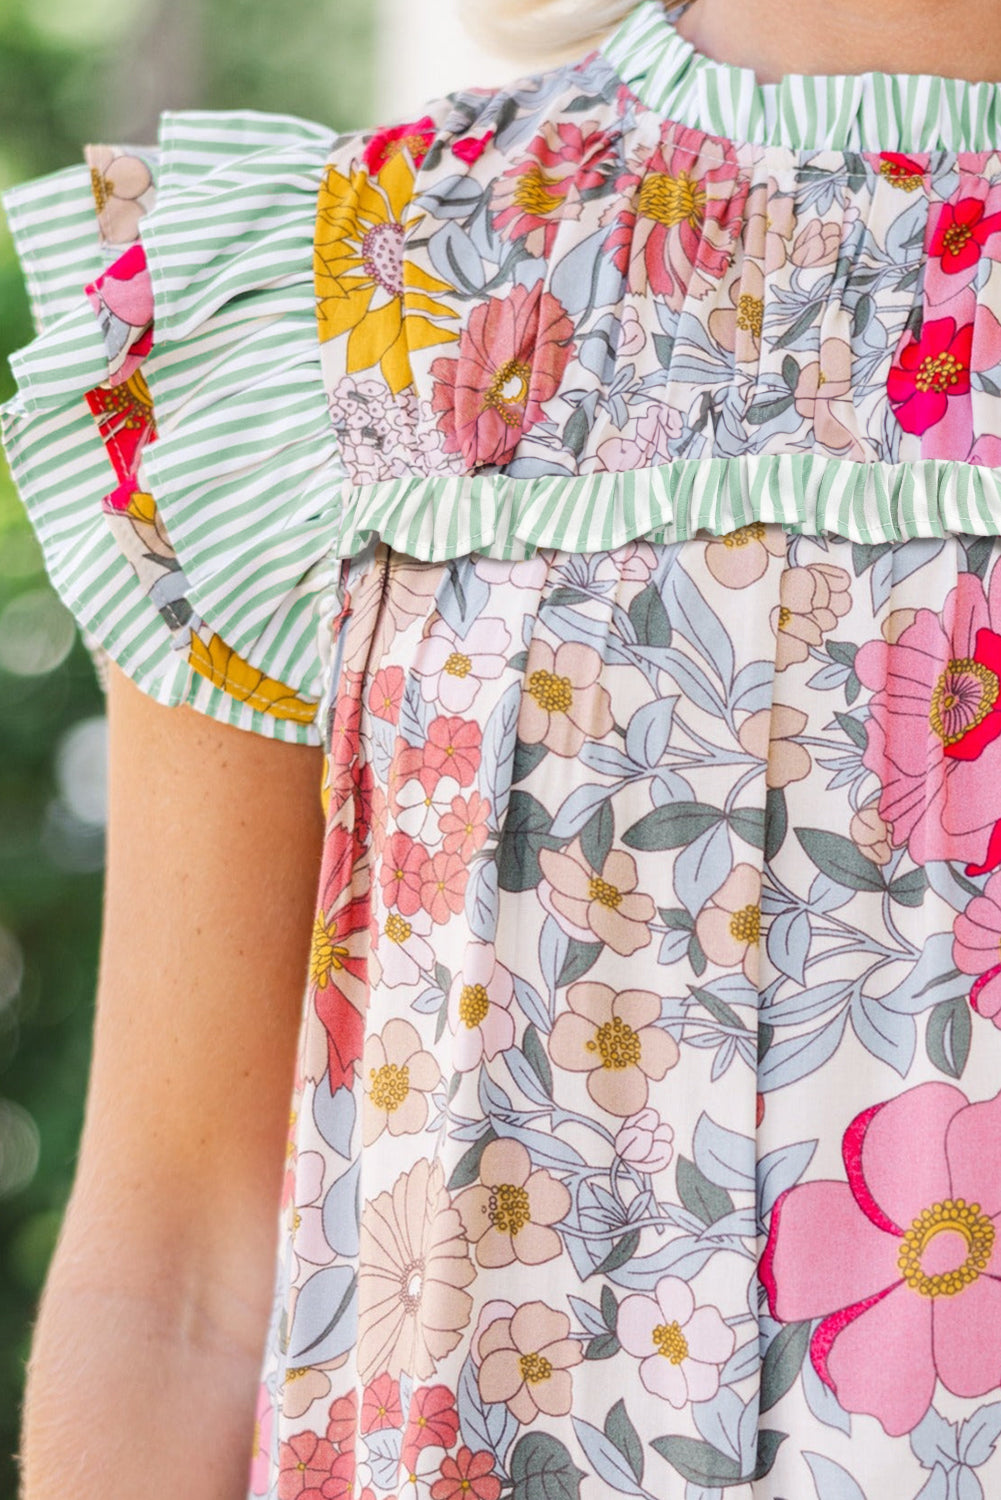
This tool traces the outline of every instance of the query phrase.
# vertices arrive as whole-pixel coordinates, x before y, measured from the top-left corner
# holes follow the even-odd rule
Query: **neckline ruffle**
[[[822,150],[882,152],[990,152],[1001,143],[1001,82],[976,82],[927,74],[891,74],[875,71],[851,75],[788,74],[777,83],[759,84],[752,69],[710,59],[679,34],[660,0],[641,0],[600,47],[601,54],[642,103],[664,117],[733,141],[807,152]]]

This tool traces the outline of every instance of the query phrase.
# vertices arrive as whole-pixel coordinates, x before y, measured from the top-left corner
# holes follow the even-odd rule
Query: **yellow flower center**
[[[602,1068],[619,1071],[640,1064],[642,1047],[638,1033],[619,1017],[615,1017],[597,1029],[595,1037],[586,1043],[586,1049],[600,1053]]]
[[[384,929],[385,935],[390,941],[401,944],[408,940],[412,932],[412,925],[397,913],[391,913],[387,918]]]
[[[912,172],[903,164],[885,161],[880,165],[880,172],[882,176],[894,185],[909,193],[922,185],[923,179],[922,174]]]
[[[659,1324],[652,1330],[652,1341],[658,1353],[674,1364],[679,1364],[688,1356],[689,1348],[686,1338],[676,1320],[668,1324]]]
[[[687,173],[683,172],[676,177],[667,174],[651,173],[646,176],[640,189],[638,211],[641,216],[648,217],[667,227],[673,227],[685,222],[693,229],[698,229],[703,221],[706,203],[705,189]]]
[[[723,535],[721,539],[726,546],[731,548],[742,547],[752,542],[763,542],[765,535],[765,525],[761,522],[752,522]]]
[[[465,678],[471,670],[472,662],[469,656],[459,652],[452,652],[446,660],[443,670],[446,674],[460,678]]]
[[[98,213],[102,212],[113,191],[111,183],[96,167],[91,167],[91,186]]]
[[[777,623],[779,629],[783,629],[788,626],[793,617],[793,612],[788,606],[782,605],[778,609]]]
[[[335,944],[336,922],[327,925],[321,914],[317,914],[314,923],[312,938],[310,966],[312,982],[321,988],[325,987],[331,972],[342,970],[348,951],[345,946]]]
[[[533,697],[541,708],[548,713],[567,713],[572,703],[574,693],[569,677],[561,677],[539,668],[531,674],[526,687],[528,694]]]
[[[552,192],[552,188],[557,185],[558,179],[548,177],[537,164],[533,164],[527,171],[522,174],[514,193],[514,201],[524,212],[538,217],[542,217],[552,213],[563,205],[567,193]]]
[[[622,892],[615,886],[598,876],[592,876],[589,881],[589,899],[612,909],[617,909],[621,903],[623,896]]]
[[[383,147],[383,154],[386,162],[407,148],[415,158],[423,153],[426,155],[428,142],[425,136],[414,133],[387,142]]]
[[[519,1367],[522,1378],[526,1384],[535,1385],[552,1377],[553,1369],[551,1362],[544,1356],[535,1351],[521,1356],[519,1362]]]
[[[309,1367],[294,1367],[286,1370],[286,1381],[293,1381],[299,1379],[308,1373]]]
[[[755,944],[759,941],[760,933],[761,914],[759,905],[750,904],[730,915],[729,931],[736,941],[750,945]]]
[[[763,298],[757,297],[747,294],[741,294],[738,302],[736,324],[738,328],[749,332],[756,337],[760,337],[762,332],[764,303]]]
[[[524,406],[528,397],[531,365],[517,359],[510,359],[496,371],[483,397],[483,409],[493,407],[507,425],[520,428],[524,417]]]
[[[391,1114],[407,1099],[409,1091],[409,1069],[405,1064],[401,1066],[387,1063],[377,1069],[370,1069],[370,1095],[375,1106]]]
[[[501,1232],[516,1235],[531,1219],[529,1196],[524,1187],[508,1184],[501,1184],[491,1187],[488,1212],[492,1226]]]
[[[981,1211],[980,1203],[967,1204],[964,1198],[950,1198],[933,1203],[922,1211],[904,1235],[898,1258],[898,1266],[906,1283],[921,1295],[932,1297],[953,1295],[978,1278],[990,1259],[995,1237],[995,1227],[991,1219]],[[928,1275],[921,1268],[921,1257],[933,1238],[944,1231],[958,1234],[965,1240],[969,1253],[959,1266],[949,1271]]]
[[[952,353],[945,351],[937,355],[927,355],[915,375],[915,387],[923,393],[933,391],[939,393],[946,391],[949,387],[956,384],[967,368]]]
[[[458,1009],[460,1018],[467,1028],[472,1029],[481,1024],[488,1012],[489,1000],[486,988],[481,984],[463,986],[460,996]]]
[[[946,252],[951,255],[959,254],[972,237],[973,231],[971,226],[966,224],[952,223],[943,235],[943,245]]]
[[[956,743],[981,723],[997,703],[1000,685],[997,674],[987,666],[970,658],[951,659],[933,689],[929,712],[929,724],[946,746]]]

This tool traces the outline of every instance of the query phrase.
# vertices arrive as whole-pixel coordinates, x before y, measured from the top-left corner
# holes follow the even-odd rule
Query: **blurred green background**
[[[36,1305],[73,1177],[88,1067],[103,877],[103,703],[91,660],[47,582],[37,548],[6,470],[0,460],[0,1500],[16,1500],[17,1451],[23,1381]],[[290,8],[274,0],[42,0],[0,0],[0,188],[79,161],[83,143],[155,141],[157,113],[166,107],[251,108],[295,114],[344,130],[372,123],[375,13],[372,0],[316,0]],[[5,356],[33,337],[27,304],[6,226],[0,240],[0,400],[13,391]]]

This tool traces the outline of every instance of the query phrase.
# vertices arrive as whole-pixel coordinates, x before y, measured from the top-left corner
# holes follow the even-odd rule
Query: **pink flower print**
[[[143,248],[137,244],[125,251],[111,266],[84,289],[98,320],[107,353],[109,383],[114,386],[125,383],[139,368],[152,348],[153,302],[152,285]]]
[[[415,121],[403,123],[378,130],[374,133],[364,149],[363,158],[366,169],[370,175],[376,176],[387,162],[404,150],[408,151],[416,168],[422,164],[432,144],[436,130],[435,121],[429,116],[424,116]]]
[[[525,690],[522,697],[518,728],[519,737],[527,744],[543,743],[558,756],[574,758],[586,740],[600,740],[611,732],[613,725],[609,692],[600,683],[603,665],[600,655],[591,646],[575,641],[563,641],[555,650],[536,633],[531,640],[525,668]]]
[[[496,178],[492,187],[493,228],[506,238],[523,240],[526,251],[534,257],[550,257],[561,225],[580,219],[584,194],[599,189],[613,170],[615,146],[611,135],[592,121],[579,125],[570,120],[548,121],[529,144],[525,155]]]
[[[669,1165],[674,1155],[674,1132],[672,1126],[662,1119],[656,1110],[649,1106],[624,1119],[615,1138],[615,1151],[621,1159],[642,1172],[653,1173],[663,1170]]]
[[[967,861],[967,873],[977,874],[1001,862],[1001,849],[995,836],[1001,810],[1001,632],[1001,569],[994,568],[989,598],[976,574],[961,573],[940,614],[921,608],[894,643],[881,639],[866,642],[857,652],[854,668],[864,686],[872,690],[863,763],[878,776],[882,788],[878,808],[883,819],[892,826],[895,845],[906,844],[916,864],[947,858]]]
[[[384,1371],[366,1387],[362,1397],[360,1430],[364,1434],[387,1428],[403,1428],[403,1416],[398,1381]]]
[[[478,1181],[458,1194],[455,1204],[481,1267],[503,1267],[517,1261],[529,1265],[538,1265],[560,1256],[563,1246],[559,1235],[551,1226],[564,1218],[571,1208],[571,1196],[566,1187],[543,1168],[534,1169],[527,1149],[517,1140],[502,1137],[491,1141],[482,1154]]]
[[[514,1043],[515,1025],[510,1009],[514,991],[511,973],[498,962],[492,945],[473,943],[467,946],[462,969],[454,978],[448,997],[448,1022],[454,1034],[453,1060],[457,1069],[465,1071],[478,1067],[484,1057],[489,1060]]]
[[[506,1402],[510,1411],[523,1424],[533,1423],[539,1415],[566,1416],[572,1409],[572,1378],[569,1371],[584,1359],[580,1342],[569,1337],[570,1321],[566,1313],[538,1301],[520,1305],[511,1318],[497,1317],[484,1329],[479,1338],[481,1361],[478,1377],[479,1394],[488,1403]]]
[[[641,1360],[639,1375],[646,1389],[679,1409],[689,1402],[709,1400],[719,1391],[719,1371],[733,1352],[737,1337],[714,1304],[697,1305],[689,1283],[678,1276],[669,1275],[659,1280],[653,1297],[635,1294],[626,1297],[620,1305],[617,1330],[623,1349]]]
[[[931,1080],[860,1112],[845,1131],[842,1150],[848,1181],[818,1180],[792,1186],[777,1199],[759,1271],[773,1317],[785,1322],[822,1318],[809,1346],[812,1365],[846,1411],[874,1415],[891,1437],[909,1433],[929,1410],[937,1377],[953,1395],[978,1399],[1001,1385],[1001,1347],[996,1332],[1001,1314],[1001,1237],[997,1233],[1001,1204],[1001,1094],[973,1104],[952,1084]]]
[[[337,1453],[333,1445],[326,1439],[311,1431],[305,1431],[281,1443],[277,1492],[279,1500],[300,1500],[305,1490],[319,1496],[323,1484],[330,1479],[333,1463]]]
[[[517,284],[504,296],[476,304],[462,333],[457,357],[440,356],[431,363],[430,374],[435,383],[432,404],[445,438],[445,452],[462,454],[469,472],[484,466],[503,465],[513,457],[521,437],[544,418],[544,405],[555,395],[573,350],[574,326],[563,306],[539,281],[530,289]]]
[[[423,767],[434,779],[446,775],[455,777],[461,787],[467,786],[473,781],[480,762],[482,733],[477,723],[450,716],[439,716],[430,723],[423,755]],[[421,778],[427,785],[427,777]]]
[[[468,797],[454,796],[446,812],[441,813],[439,826],[444,852],[457,854],[467,862],[483,845],[487,840],[490,809],[490,802],[473,790]]]
[[[388,908],[396,907],[406,918],[411,916],[420,909],[420,879],[423,866],[427,858],[427,851],[404,832],[396,832],[390,836],[385,846],[380,873],[383,903]]]
[[[269,1488],[270,1476],[270,1455],[274,1417],[274,1407],[266,1382],[259,1385],[255,1414],[248,1485],[250,1493],[255,1496],[264,1496]]]
[[[447,714],[462,714],[470,708],[483,681],[497,679],[505,669],[507,652],[511,643],[510,635],[502,620],[482,617],[477,619],[463,637],[459,638],[443,618],[436,617],[418,649],[421,693],[426,702],[438,702]]]
[[[436,924],[446,924],[450,916],[463,910],[465,891],[469,873],[468,867],[459,856],[441,850],[426,859],[420,873],[420,889],[421,905]]]
[[[563,930],[587,943],[602,942],[620,955],[627,956],[652,942],[649,923],[657,910],[651,897],[636,890],[638,879],[635,859],[623,850],[610,850],[599,872],[589,864],[578,837],[563,851],[543,849],[538,857],[544,879],[538,889],[540,902],[558,921]]]
[[[977,1013],[990,1019],[1001,1030],[1001,874],[994,874],[988,881],[982,893],[971,900],[963,911],[957,915],[954,925],[953,960],[960,972],[977,976],[970,993],[970,1004]]]
[[[402,668],[397,665],[391,665],[379,669],[374,675],[368,696],[369,711],[375,716],[395,726],[398,721],[405,688],[405,676]]]
[[[702,298],[710,292],[730,263],[732,249],[740,229],[748,185],[732,144],[672,122],[663,127],[662,139],[645,161],[641,174],[623,174],[616,182],[616,196],[627,194],[632,202],[628,210],[618,210],[604,251],[627,276],[630,292],[651,291],[678,311],[687,296]]]
[[[661,464],[670,458],[670,443],[680,437],[683,425],[682,413],[665,403],[650,403],[642,414],[629,420],[621,432],[607,438],[598,444],[593,457],[582,459],[580,472],[618,472]]]
[[[468,165],[475,163],[486,149],[494,135],[494,131],[487,131],[481,137],[467,136],[453,142],[451,148],[454,155]]]

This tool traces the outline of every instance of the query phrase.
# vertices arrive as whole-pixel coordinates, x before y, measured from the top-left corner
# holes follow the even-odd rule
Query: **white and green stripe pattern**
[[[671,25],[659,0],[642,0],[599,48],[618,75],[649,108],[667,117],[737,142],[783,147],[796,151],[842,150],[913,152],[937,151],[993,151],[1001,145],[1001,84],[921,75],[893,75],[880,72],[821,76],[790,74],[774,84],[758,84],[752,69],[715,62],[695,50]]]
[[[401,479],[350,489],[343,508],[344,528],[336,546],[339,554],[352,556],[375,534],[395,548],[423,560],[443,560],[476,550],[500,558],[522,558],[541,547],[588,553],[615,547],[640,537],[667,542],[689,539],[702,529],[719,535],[755,522],[776,523],[791,531],[814,534],[829,531],[865,544],[944,535],[949,532],[995,535],[1001,532],[1001,470],[940,460],[864,464],[817,454],[768,454],[723,458],[676,460],[656,467],[577,477],[515,479],[503,475]]]

